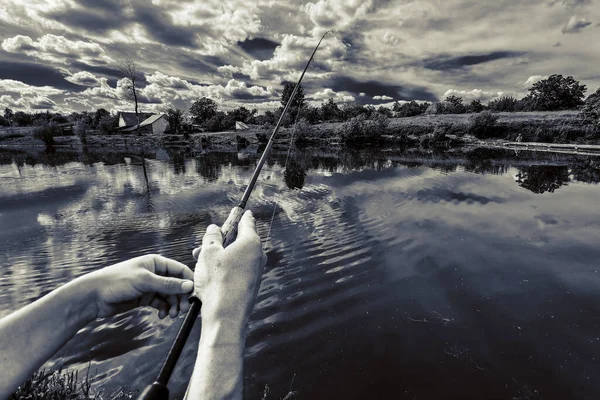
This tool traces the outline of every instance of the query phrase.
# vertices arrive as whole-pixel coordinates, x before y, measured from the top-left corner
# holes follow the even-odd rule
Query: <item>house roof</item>
[[[149,117],[142,122],[140,123],[140,127],[144,127],[144,126],[153,124],[155,122],[159,119],[163,117],[166,114],[156,114]]]
[[[119,116],[122,117],[128,127],[137,125],[138,121],[134,112],[119,112]],[[151,113],[138,113],[139,115],[140,124],[141,126],[141,121],[145,121],[148,118],[154,114]]]
[[[149,114],[150,116],[144,120],[139,124],[139,127],[142,128],[146,126],[151,125],[155,122],[161,118],[165,116],[165,114]],[[136,126],[135,122],[133,126],[128,126],[121,128],[121,131],[128,132],[133,131],[137,129],[137,124]],[[140,120],[142,114],[140,112]],[[133,114],[134,116],[134,120],[135,118],[135,114]]]

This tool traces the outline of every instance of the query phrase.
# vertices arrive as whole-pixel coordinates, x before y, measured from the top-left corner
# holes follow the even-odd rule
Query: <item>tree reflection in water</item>
[[[287,187],[292,190],[295,189],[302,189],[305,183],[305,179],[307,174],[304,168],[294,159],[290,159],[287,164],[286,168],[284,172],[284,179]]]
[[[535,165],[521,168],[515,177],[516,182],[522,187],[536,193],[541,194],[547,192],[553,193],[557,189],[568,184],[569,180],[569,171],[567,166],[545,166]]]

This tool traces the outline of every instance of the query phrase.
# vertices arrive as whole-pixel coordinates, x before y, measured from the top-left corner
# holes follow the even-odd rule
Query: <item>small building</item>
[[[118,128],[125,128],[137,125],[138,124],[138,120],[134,112],[118,112]],[[139,124],[154,114],[151,113],[142,113],[138,113],[139,117]]]
[[[73,134],[73,130],[75,123],[73,122],[68,122],[64,123],[61,123],[56,126],[61,130],[61,135],[71,135]]]
[[[165,114],[157,114],[139,113],[140,120],[139,131],[142,133],[162,134],[168,129],[168,122]],[[119,113],[119,132],[134,132],[138,130],[137,119],[134,113]],[[142,117],[146,117],[143,120]]]
[[[249,129],[249,126],[246,124],[240,121],[236,121],[235,124],[235,129],[238,130],[245,130]]]

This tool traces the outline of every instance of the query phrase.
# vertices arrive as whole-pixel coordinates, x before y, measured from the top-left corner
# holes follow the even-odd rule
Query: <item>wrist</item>
[[[98,309],[96,300],[97,294],[95,289],[87,280],[85,275],[64,285],[61,289],[64,292],[68,299],[68,304],[65,308],[67,318],[70,320],[83,325],[93,322],[97,317],[98,313]]]
[[[246,328],[246,324],[242,321],[235,319],[230,319],[222,317],[208,316],[202,315],[202,330],[200,340],[200,345],[203,346],[213,347],[228,346],[239,346],[243,348],[245,344]]]

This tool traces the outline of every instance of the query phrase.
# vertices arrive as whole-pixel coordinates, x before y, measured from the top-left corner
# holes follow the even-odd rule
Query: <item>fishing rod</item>
[[[168,400],[169,396],[169,391],[167,385],[174,368],[192,329],[193,325],[199,314],[202,304],[199,298],[193,295],[189,299],[190,303],[190,307],[155,381],[144,390],[138,398],[138,400]],[[237,235],[237,227],[247,203],[253,190],[263,166],[273,145],[275,137],[282,123],[283,119],[291,104],[299,88],[301,82],[322,41],[330,31],[326,31],[323,35],[314,49],[301,75],[294,88],[259,160],[251,179],[237,207],[233,209],[221,229],[223,238],[223,247],[226,247],[236,239]]]

